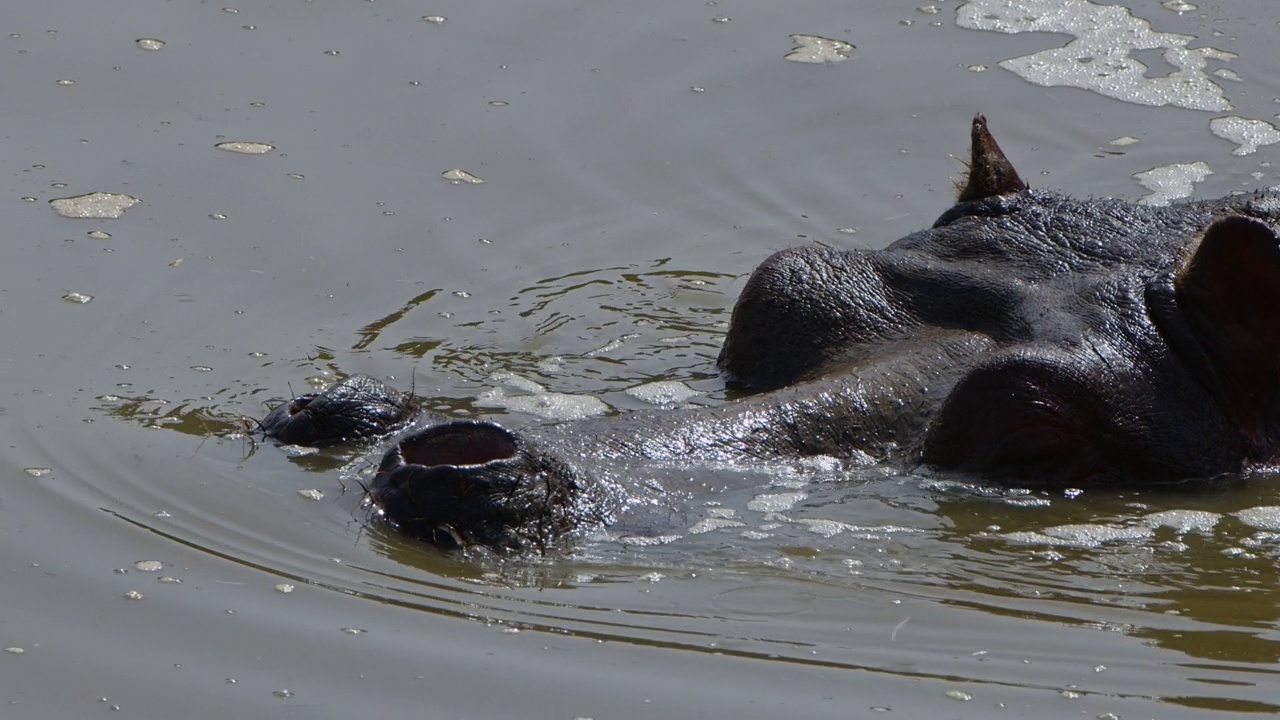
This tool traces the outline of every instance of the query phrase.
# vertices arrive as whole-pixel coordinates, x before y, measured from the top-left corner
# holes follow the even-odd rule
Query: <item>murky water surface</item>
[[[1191,493],[1059,496],[983,490],[942,478],[812,462],[750,467],[677,466],[646,469],[700,488],[697,500],[675,511],[657,509],[557,557],[514,559],[438,553],[369,525],[358,503],[370,460],[356,453],[291,451],[246,440],[241,416],[262,416],[265,404],[356,371],[390,379],[446,413],[501,415],[514,422],[725,398],[711,366],[742,277],[772,250],[807,243],[876,248],[930,223],[950,203],[972,114],[981,110],[1028,181],[1085,196],[1120,195],[1160,202],[1279,184],[1280,16],[1269,4],[1007,0],[923,4],[658,0],[646,3],[179,2],[70,0],[8,7],[0,36],[6,248],[0,271],[0,419],[5,480],[0,489],[1,716],[62,719],[118,710],[121,717],[893,717],[1200,717],[1217,711],[1280,714],[1280,486],[1264,477]]]

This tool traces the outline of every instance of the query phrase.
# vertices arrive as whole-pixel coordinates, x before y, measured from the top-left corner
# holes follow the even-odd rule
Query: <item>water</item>
[[[248,441],[241,418],[347,372],[386,377],[455,415],[640,409],[662,394],[628,392],[656,382],[698,405],[725,398],[711,365],[743,276],[772,250],[810,242],[873,248],[927,225],[951,202],[972,115],[980,110],[1027,181],[1085,196],[1216,195],[1280,183],[1271,131],[1280,110],[1275,18],[1255,3],[1126,3],[1128,12],[1075,1],[1067,30],[1103,49],[1130,85],[1044,82],[1023,69],[1072,38],[1057,32],[990,32],[957,25],[958,2],[895,6],[820,2],[479,3],[183,4],[127,1],[29,4],[9,10],[3,53],[6,249],[0,276],[0,422],[7,481],[0,488],[3,717],[77,717],[118,708],[121,717],[659,717],[1195,717],[1222,710],[1278,713],[1276,486],[1258,480],[1195,493],[1062,496],[992,492],[940,478],[821,463],[645,469],[685,483],[699,498],[677,513],[652,507],[561,557],[513,559],[438,553],[368,524],[358,502],[369,461],[356,452],[290,452]],[[117,219],[61,217],[47,202],[97,192],[140,199]],[[1118,54],[1106,22],[1137,29],[1196,38]],[[1180,102],[1147,106],[1169,83],[1142,83],[1178,71],[1205,61]],[[823,38],[842,50],[824,63],[788,62],[798,36]],[[745,472],[759,479],[749,491],[722,491]],[[253,142],[260,155],[220,151],[219,144]],[[1177,182],[1155,169],[1196,165]],[[1165,57],[1170,45],[1215,50]],[[1224,98],[1230,110],[1190,110]]]

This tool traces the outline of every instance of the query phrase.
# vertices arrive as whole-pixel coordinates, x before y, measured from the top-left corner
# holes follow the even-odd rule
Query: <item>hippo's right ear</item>
[[[1272,453],[1280,439],[1280,240],[1274,227],[1257,219],[1234,215],[1217,221],[1208,228],[1191,257],[1177,273],[1174,284],[1179,305],[1211,367],[1226,412],[1254,453]]]

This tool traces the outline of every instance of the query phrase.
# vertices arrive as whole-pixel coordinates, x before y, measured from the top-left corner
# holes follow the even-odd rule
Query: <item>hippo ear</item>
[[[973,120],[971,132],[971,152],[966,180],[958,195],[958,202],[978,200],[996,196],[1020,192],[1028,188],[1005,155],[988,129],[985,117],[979,113]]]
[[[1175,282],[1179,304],[1188,315],[1202,341],[1214,337],[1235,344],[1219,353],[1213,351],[1213,343],[1207,343],[1209,354],[1236,354],[1262,342],[1274,350],[1280,337],[1280,239],[1271,227],[1259,220],[1241,216],[1232,216],[1217,221],[1208,228],[1190,260],[1179,272]],[[1273,366],[1277,360],[1274,356],[1269,359]]]
[[[1241,216],[1222,218],[1209,227],[1190,260],[1178,273],[1175,282],[1177,302],[1205,354],[1209,359],[1228,414],[1255,452],[1270,453],[1280,439],[1280,241],[1275,230],[1264,222]]]

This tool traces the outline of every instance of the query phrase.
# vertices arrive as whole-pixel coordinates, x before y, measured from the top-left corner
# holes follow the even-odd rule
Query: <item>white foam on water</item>
[[[1173,164],[1158,167],[1133,175],[1140,185],[1152,192],[1138,200],[1140,204],[1155,206],[1168,206],[1172,201],[1189,197],[1193,194],[1195,184],[1202,181],[1213,172],[1203,160],[1191,163]]]
[[[700,394],[682,382],[676,381],[656,381],[625,389],[626,394],[648,403],[656,405],[667,405],[680,403]]]
[[[1243,523],[1251,527],[1263,530],[1280,530],[1280,506],[1260,506],[1235,512],[1234,516]]]
[[[1199,39],[1194,36],[1153,31],[1149,21],[1135,16],[1126,8],[1118,5],[1103,5],[1085,0],[972,0],[957,9],[957,24],[961,27],[1005,33],[1042,32],[1067,34],[1074,37],[1067,45],[1001,61],[998,65],[1037,85],[1077,87],[1123,101],[1150,106],[1173,106],[1196,110],[1223,111],[1232,109],[1222,89],[1205,71],[1208,60],[1228,61],[1236,55],[1210,47],[1188,48],[1188,44]],[[1162,77],[1146,77],[1149,67],[1130,55],[1134,50],[1164,49],[1163,58],[1177,70]]]
[[[1248,155],[1257,151],[1258,147],[1280,143],[1280,129],[1269,122],[1236,116],[1226,116],[1212,119],[1209,125],[1211,132],[1218,137],[1235,143],[1239,146],[1231,154],[1238,156]]]

